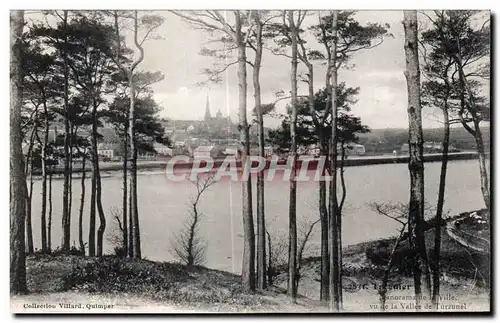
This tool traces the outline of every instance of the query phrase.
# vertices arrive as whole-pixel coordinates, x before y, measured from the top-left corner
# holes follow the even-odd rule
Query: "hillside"
[[[25,296],[13,296],[11,303],[11,311],[16,311],[21,307],[26,310],[25,304],[36,304],[40,306],[52,306],[51,312],[121,312],[125,311],[154,313],[197,312],[233,312],[244,313],[263,312],[328,312],[327,308],[319,303],[319,291],[320,261],[318,257],[304,259],[300,273],[299,296],[295,305],[291,303],[286,294],[287,276],[285,267],[275,279],[274,285],[261,292],[247,293],[241,287],[241,277],[228,272],[202,267],[189,268],[177,263],[158,262],[118,258],[114,256],[106,256],[102,258],[65,255],[39,255],[28,256],[27,263],[28,287],[32,294]],[[489,253],[478,253],[463,246],[447,233],[447,229],[443,227],[441,257],[442,271],[441,310],[470,310],[487,311],[489,307],[490,264]],[[380,284],[393,239],[380,239],[346,247],[343,251],[343,278],[344,310],[349,311],[365,311],[378,312]],[[402,311],[400,298],[413,295],[413,290],[407,240],[403,240],[395,255],[395,262],[389,282],[388,303],[393,310]],[[429,227],[425,235],[429,253],[432,263],[433,228]],[[447,220],[452,221],[471,218],[467,212]],[[41,312],[36,308],[28,308],[32,312]],[[483,210],[471,213],[485,214]]]
[[[403,128],[395,129],[372,129],[371,132],[364,134],[359,134],[359,143],[365,145],[366,152],[369,154],[377,154],[392,153],[393,150],[399,151],[402,145],[408,142],[408,130]],[[474,139],[471,134],[466,131],[463,127],[454,127],[450,129],[450,144],[455,147],[461,150],[474,150],[476,146]],[[440,128],[430,128],[428,129],[423,129],[424,141],[441,142],[443,137],[443,130]],[[490,145],[490,125],[481,128],[483,134],[483,138],[486,150],[489,151]]]

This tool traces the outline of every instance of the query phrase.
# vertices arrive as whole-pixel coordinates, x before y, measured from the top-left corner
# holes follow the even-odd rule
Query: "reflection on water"
[[[393,164],[391,165],[377,165],[346,168],[345,175],[348,189],[343,222],[343,244],[347,245],[382,237],[393,236],[398,228],[398,223],[374,212],[366,205],[372,201],[385,202],[407,202],[409,195],[409,176],[407,164]],[[188,213],[187,202],[195,191],[195,186],[189,182],[170,182],[162,172],[154,172],[138,175],[139,207],[143,256],[151,260],[170,261],[174,260],[170,252],[170,240],[173,234],[180,230]],[[203,214],[200,232],[208,240],[207,259],[207,266],[214,268],[236,272],[240,272],[243,243],[242,238],[243,233],[241,215],[241,184],[224,179],[207,189],[201,200],[200,209]],[[482,208],[484,204],[480,190],[479,174],[477,160],[449,162],[445,202],[445,210],[453,214],[472,209]],[[288,207],[289,183],[278,180],[266,182],[265,190],[266,204],[266,220],[270,233],[286,233],[288,226]],[[317,217],[318,183],[312,182],[298,182],[297,216],[299,221],[309,219],[314,221]],[[121,208],[122,182],[120,176],[103,178],[103,205],[107,218],[107,233],[117,229],[110,211],[112,207]],[[63,180],[53,181],[53,246],[59,245],[61,236],[62,188]],[[428,203],[435,206],[437,199],[440,167],[440,163],[427,163],[425,167],[425,195]],[[40,245],[40,226],[41,186],[38,180],[34,185],[33,204],[33,224],[35,247]],[[72,243],[77,244],[77,217],[81,188],[79,179],[73,180]],[[319,224],[311,240],[309,252],[319,254]],[[86,186],[86,209],[84,221],[84,237],[87,238],[88,214],[90,181]],[[110,253],[112,248],[106,240],[105,250]]]

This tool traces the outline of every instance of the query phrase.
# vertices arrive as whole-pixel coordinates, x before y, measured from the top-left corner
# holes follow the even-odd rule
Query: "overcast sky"
[[[225,116],[229,114],[233,120],[237,121],[238,97],[236,67],[229,69],[222,84],[212,84],[201,87],[196,84],[207,77],[199,72],[204,68],[211,67],[216,59],[200,56],[199,52],[209,38],[206,32],[193,29],[178,17],[166,12],[162,12],[166,22],[157,32],[164,38],[160,40],[149,40],[145,48],[145,59],[140,68],[163,71],[165,79],[154,86],[155,97],[164,109],[161,115],[176,119],[202,119],[204,114],[206,95],[209,95],[212,114],[216,113],[219,108]],[[353,107],[352,112],[362,118],[363,122],[372,128],[407,127],[407,111],[406,82],[403,72],[405,67],[404,52],[404,33],[402,23],[403,11],[359,11],[355,17],[363,24],[367,22],[389,23],[393,38],[386,38],[382,44],[375,48],[356,54],[350,62],[354,66],[350,69],[340,70],[339,81],[345,81],[348,86],[360,87],[358,101]],[[277,56],[265,51],[262,63],[261,82],[263,102],[274,102],[276,91],[282,90],[287,94],[290,90],[290,62],[286,57]],[[318,89],[324,85],[325,68],[318,64],[315,68],[315,88]],[[440,116],[434,111],[428,111],[424,116],[424,127],[440,126],[434,120]],[[251,81],[251,69],[248,73],[249,86],[248,107],[253,106],[253,89]],[[317,22],[317,12],[303,23],[307,25]],[[274,127],[279,121],[268,118],[266,124]],[[302,83],[299,89],[300,94],[306,94],[306,84]],[[285,101],[277,108],[280,112],[284,111]],[[313,39],[309,39],[310,46],[318,47]]]
[[[205,31],[194,29],[179,17],[165,11],[154,12],[164,17],[165,23],[155,32],[162,38],[148,40],[145,44],[145,58],[139,68],[143,70],[160,71],[165,75],[165,79],[153,86],[155,99],[163,107],[162,116],[177,119],[203,119],[207,95],[209,96],[212,116],[220,109],[224,115],[230,115],[233,121],[237,121],[238,102],[237,70],[235,65],[228,69],[221,84],[208,84],[200,87],[198,83],[206,80],[207,76],[201,73],[202,69],[211,67],[217,62],[216,58],[201,56],[199,52],[211,38]],[[362,24],[369,22],[390,24],[390,33],[394,36],[385,38],[384,42],[377,47],[357,53],[348,63],[353,66],[348,69],[343,68],[339,73],[339,81],[345,81],[348,86],[360,88],[358,101],[352,108],[352,112],[361,117],[363,122],[372,128],[400,128],[407,127],[407,106],[406,81],[403,72],[405,68],[404,48],[403,11],[358,11],[355,17]],[[263,103],[273,102],[277,91],[290,92],[290,60],[286,57],[274,55],[264,50],[261,73],[261,86]],[[426,108],[423,113],[423,127],[433,127],[442,126],[436,120],[442,119],[438,109]],[[324,86],[325,68],[318,63],[315,67],[315,90]],[[248,111],[253,107],[253,90],[250,65],[248,68]],[[305,28],[318,22],[317,11],[311,11],[311,15],[304,20]],[[307,46],[319,49],[323,48],[311,37],[306,35]],[[276,126],[281,121],[266,117],[266,126]],[[299,94],[303,95],[307,94],[306,83],[299,82]],[[277,112],[285,112],[286,101],[281,101]],[[128,32],[127,37],[127,46],[132,47],[132,40]],[[253,59],[252,50],[247,49],[249,60]],[[299,73],[306,70],[299,64]],[[227,12],[228,17],[232,16],[232,12]],[[420,14],[419,20],[425,20]],[[231,63],[235,58],[227,60]],[[426,26],[422,23],[420,28]]]

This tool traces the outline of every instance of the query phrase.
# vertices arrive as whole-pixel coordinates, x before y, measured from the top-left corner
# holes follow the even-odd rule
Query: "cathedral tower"
[[[206,102],[206,108],[204,118],[205,121],[210,121],[211,117],[210,109],[209,104],[209,97],[207,93]]]

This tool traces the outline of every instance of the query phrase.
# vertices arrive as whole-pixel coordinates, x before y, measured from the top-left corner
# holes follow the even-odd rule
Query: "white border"
[[[9,314],[10,301],[9,292],[9,216],[8,212],[9,198],[9,142],[9,89],[8,85],[9,47],[9,9],[45,9],[49,8],[68,9],[174,9],[218,8],[223,9],[275,9],[279,8],[300,9],[330,9],[334,7],[340,9],[369,9],[373,10],[420,9],[490,9],[495,13],[500,12],[498,0],[463,1],[451,0],[442,1],[430,0],[424,0],[409,2],[394,0],[380,0],[364,1],[360,0],[340,1],[311,0],[298,2],[294,1],[257,0],[245,2],[237,2],[233,0],[213,0],[209,2],[198,0],[187,0],[171,2],[157,2],[145,0],[140,1],[124,0],[117,2],[105,2],[101,0],[86,0],[85,2],[51,1],[18,0],[14,2],[2,2],[1,26],[3,26],[0,33],[2,39],[0,43],[3,48],[0,52],[2,57],[1,72],[3,83],[1,88],[2,92],[2,102],[0,110],[0,119],[2,123],[0,127],[1,148],[3,158],[0,158],[1,189],[0,196],[0,203],[4,212],[1,216],[3,222],[1,227],[3,232],[0,251],[2,262],[0,275],[1,289],[1,306],[2,322],[15,320],[13,316]],[[496,64],[494,74],[498,71],[498,50],[494,52]],[[371,317],[356,318],[356,320],[370,319],[375,318],[386,320],[388,317]],[[498,267],[495,266],[495,282],[500,277]],[[500,118],[500,112],[496,111],[494,123],[497,124]],[[500,146],[500,140],[496,136],[494,151]],[[500,220],[495,219],[495,232],[498,232]],[[493,306],[498,309],[499,298],[497,294]],[[296,321],[302,318],[286,317],[287,321]],[[339,317],[328,318],[337,322],[346,318]],[[497,30],[495,34],[495,43],[498,44],[499,34]],[[258,321],[268,321],[274,318],[262,317]],[[93,317],[94,322],[104,321],[106,319]],[[72,320],[81,321],[83,317],[71,317]],[[495,189],[495,199],[500,192]],[[496,93],[497,83],[492,90]],[[425,320],[425,317],[419,317],[418,320]],[[496,198],[497,208],[500,200]],[[494,27],[498,27],[498,21],[496,21]],[[311,317],[301,317],[306,320]],[[169,316],[168,320],[175,319]],[[219,320],[219,317],[211,319]],[[471,316],[466,318],[472,320]],[[455,320],[456,316],[450,319]],[[402,319],[410,318],[407,316]]]

